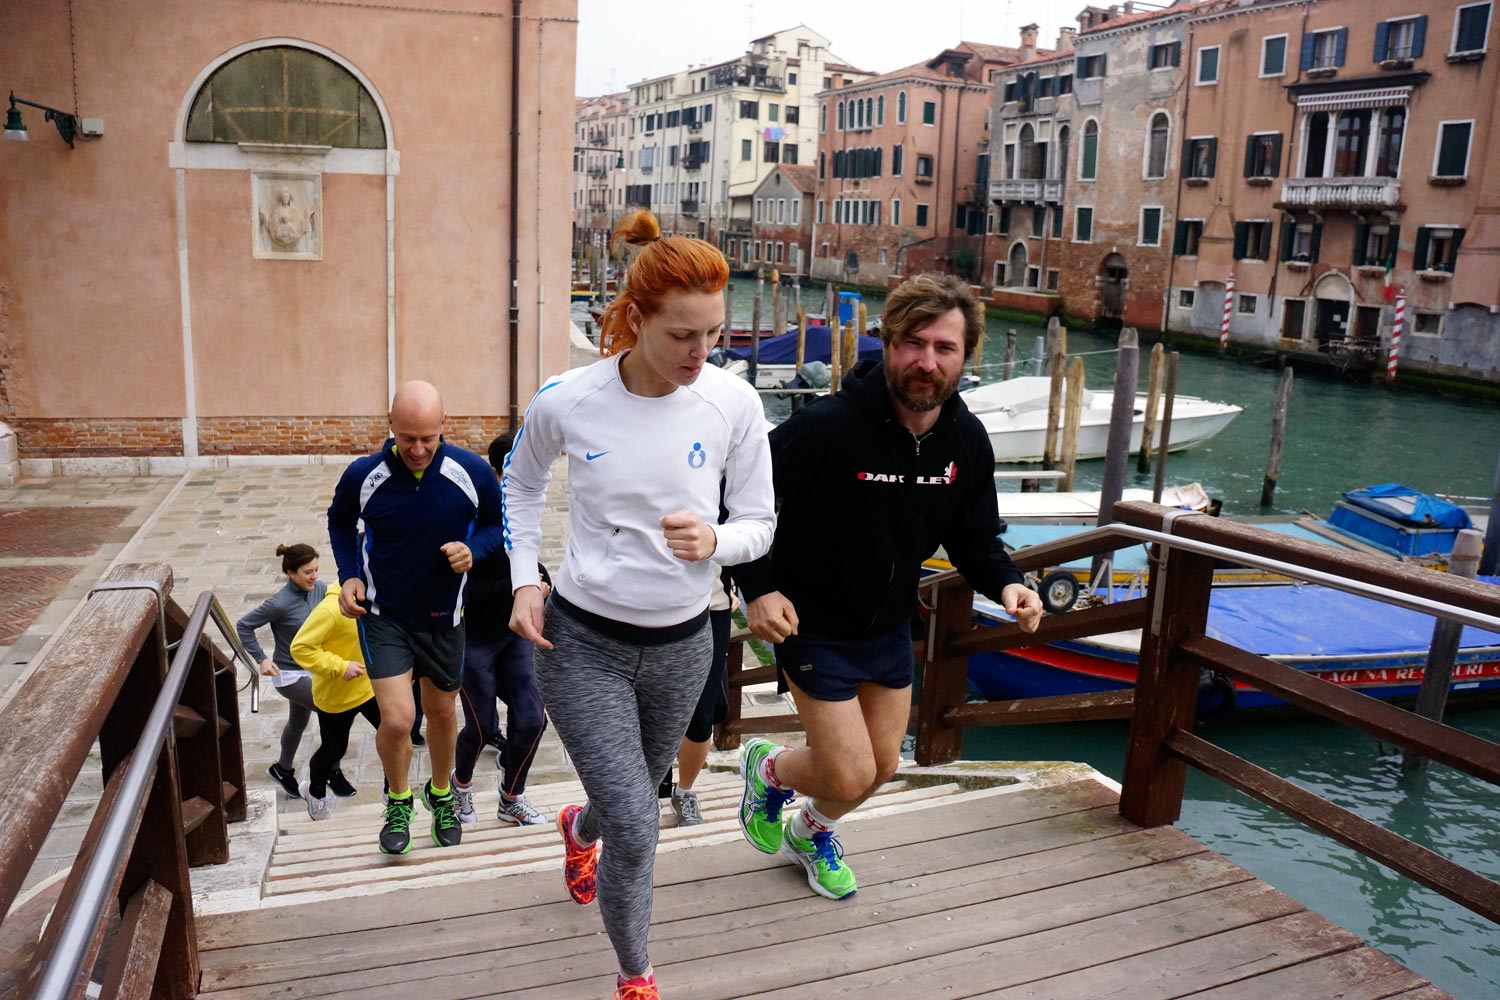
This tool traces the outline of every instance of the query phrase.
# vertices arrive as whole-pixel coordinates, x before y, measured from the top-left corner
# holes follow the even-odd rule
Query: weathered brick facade
[[[385,417],[312,416],[280,417],[235,417],[199,418],[199,454],[205,456],[252,455],[344,455],[368,452],[389,435]],[[184,453],[180,419],[110,419],[96,418],[50,419],[24,418],[11,421],[21,458],[174,457]],[[446,440],[483,454],[490,441],[506,428],[506,418],[495,416],[449,416]]]

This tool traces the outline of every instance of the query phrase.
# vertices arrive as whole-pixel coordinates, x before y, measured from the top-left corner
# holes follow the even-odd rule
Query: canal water
[[[1487,497],[1500,451],[1500,406],[1398,387],[1392,390],[1310,372],[1298,372],[1291,399],[1282,469],[1273,509],[1259,506],[1278,371],[1198,353],[1181,353],[1178,393],[1240,404],[1246,410],[1212,442],[1168,457],[1168,483],[1197,481],[1234,516],[1311,510],[1326,516],[1341,492],[1394,479],[1431,492]],[[1180,828],[1309,907],[1346,927],[1458,997],[1491,1000],[1500,995],[1500,930],[1485,920],[1191,768]],[[1404,774],[1399,752],[1351,729],[1309,718],[1225,723],[1203,729],[1205,738],[1295,783],[1491,878],[1500,879],[1500,798],[1494,787],[1436,764],[1415,777]],[[1119,780],[1128,730],[1123,722],[972,730],[965,734],[964,756],[969,759],[1080,760]],[[1069,351],[1084,356],[1089,388],[1113,387],[1115,337],[1069,332]],[[983,378],[999,379],[1006,328],[1016,328],[1020,358],[1033,357],[1043,329],[991,318],[987,325]],[[1451,714],[1451,725],[1500,742],[1500,709]],[[736,279],[735,319],[748,326],[755,281]],[[1103,462],[1079,463],[1079,489],[1098,489]],[[1126,486],[1150,488],[1152,476],[1137,474],[1131,461]],[[821,288],[803,291],[804,306],[821,312]],[[767,412],[779,420],[786,405],[770,399]],[[1145,389],[1149,357],[1141,352],[1141,392]],[[881,297],[866,296],[871,316],[880,312]]]

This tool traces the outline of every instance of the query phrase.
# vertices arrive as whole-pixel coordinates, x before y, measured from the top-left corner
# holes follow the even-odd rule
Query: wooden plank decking
[[[853,817],[841,828],[861,890],[838,904],[810,894],[799,869],[748,848],[733,825],[733,781],[718,777],[705,786],[709,824],[690,831],[665,830],[657,865],[652,953],[665,997],[687,1000],[757,996],[778,998],[851,997],[1161,998],[1193,996],[1208,1000],[1316,997],[1434,1000],[1448,995],[1172,827],[1141,831],[1118,817],[1114,792],[1092,780],[1033,790],[896,789],[867,817]],[[300,903],[199,918],[204,996],[222,1000],[278,997],[455,998],[498,996],[570,1000],[610,996],[615,962],[594,907],[578,907],[565,897],[551,827],[523,831],[493,829],[464,839],[483,848],[462,859],[422,849],[398,863],[371,863],[369,812],[326,824],[288,824],[271,870],[272,892],[318,878],[326,891],[339,879],[379,881],[436,864],[446,868],[403,880],[397,891]],[[371,867],[356,874],[330,864],[353,855]],[[497,863],[516,873],[495,877]]]

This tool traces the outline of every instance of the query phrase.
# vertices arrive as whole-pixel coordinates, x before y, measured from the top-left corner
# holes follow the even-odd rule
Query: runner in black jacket
[[[1042,613],[1039,597],[1026,587],[1000,541],[992,452],[985,430],[956,394],[958,379],[980,333],[979,309],[963,283],[948,276],[924,275],[902,284],[886,302],[883,363],[844,382],[836,396],[809,407],[770,433],[775,485],[781,505],[770,555],[733,571],[747,599],[751,631],[776,647],[782,682],[792,691],[806,729],[809,748],[794,750],[751,739],[740,755],[746,784],[740,819],[747,839],[766,854],[782,850],[805,866],[812,889],[833,899],[848,896],[856,886],[831,827],[895,773],[909,712],[914,667],[909,626],[921,563],[941,545],[968,582],[1012,613],[1027,632],[1035,629]],[[779,813],[795,789],[809,797],[783,828]]]

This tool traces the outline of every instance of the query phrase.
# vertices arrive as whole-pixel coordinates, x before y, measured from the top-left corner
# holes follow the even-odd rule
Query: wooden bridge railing
[[[1500,746],[1207,636],[1209,598],[1216,559],[1229,559],[1500,632],[1500,588],[1384,559],[1309,542],[1242,524],[1135,501],[1114,506],[1114,524],[1081,536],[1024,549],[1015,559],[1022,570],[1039,569],[1151,541],[1150,571],[1145,597],[1045,617],[1037,633],[1026,635],[1012,624],[976,628],[972,611],[973,591],[953,572],[922,581],[923,590],[937,590],[925,642],[915,646],[922,679],[916,718],[916,761],[927,766],[957,759],[963,728],[1113,718],[1131,719],[1120,801],[1121,815],[1144,828],[1174,823],[1180,816],[1187,766],[1192,765],[1492,920],[1500,923],[1500,885],[1217,747],[1193,732],[1201,668],[1209,668],[1305,709],[1500,785]],[[1133,629],[1142,634],[1135,690],[967,704],[967,660],[971,654]],[[793,715],[763,719],[731,719],[715,735],[722,749],[737,744],[740,733],[800,730]],[[740,644],[731,647],[731,712],[739,710],[738,686],[774,679],[774,667],[735,671]]]
[[[233,664],[202,635],[210,617],[223,629],[228,624],[211,593],[202,594],[189,615],[171,598],[172,574],[168,565],[121,565],[105,577],[63,635],[43,652],[26,684],[0,714],[0,753],[14,779],[0,805],[0,950],[0,997],[54,998],[83,997],[91,979],[101,983],[100,997],[182,998],[197,995],[199,973],[189,868],[229,860],[228,824],[247,816],[240,722]],[[67,878],[12,906],[96,741],[102,762],[102,792]],[[112,944],[101,960],[107,932],[113,928]]]

